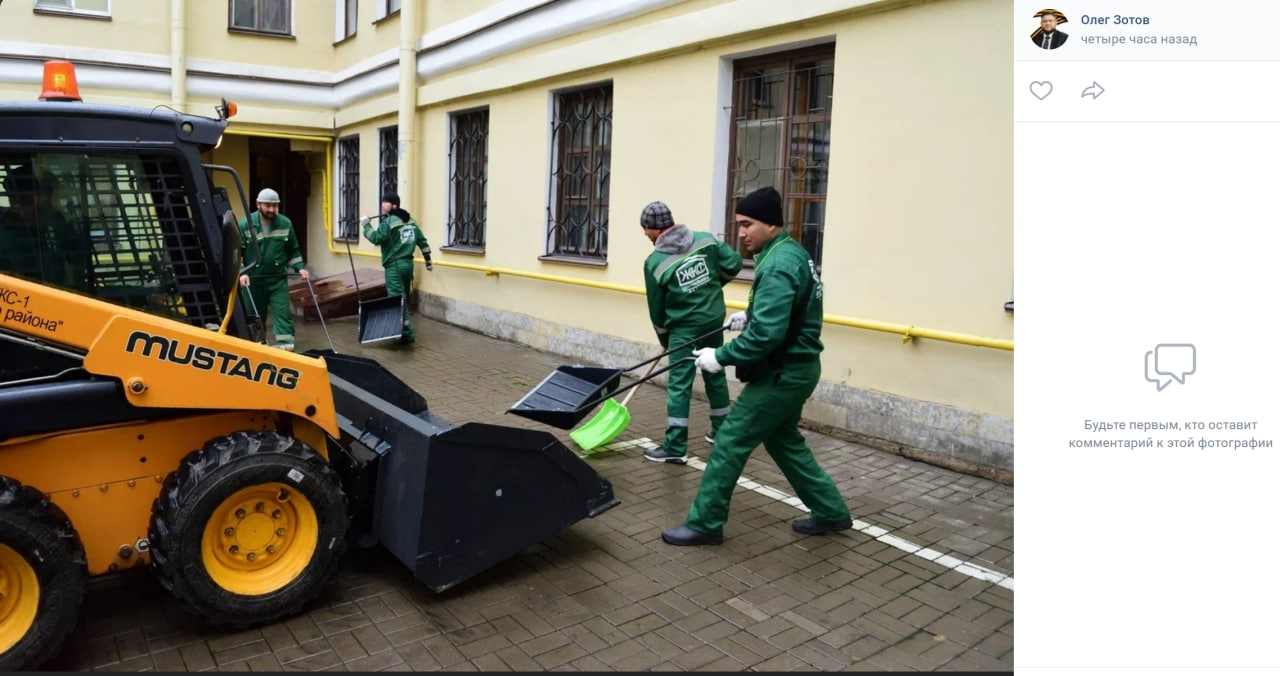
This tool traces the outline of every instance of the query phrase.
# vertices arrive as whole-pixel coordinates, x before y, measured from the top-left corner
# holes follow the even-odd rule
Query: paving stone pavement
[[[241,632],[210,627],[182,611],[145,570],[94,584],[79,625],[61,654],[46,669],[62,671],[642,671],[786,671],[1013,670],[1013,488],[807,431],[808,443],[847,499],[859,529],[816,537],[798,536],[788,523],[804,513],[784,500],[792,489],[761,449],[748,461],[743,477],[753,482],[735,492],[723,546],[682,548],[661,543],[659,531],[682,522],[702,474],[696,461],[682,467],[644,461],[639,445],[593,454],[587,461],[612,483],[621,505],[581,522],[444,593],[436,594],[414,580],[409,570],[383,550],[351,551],[334,583],[297,617]],[[566,432],[505,413],[506,409],[568,359],[416,317],[417,346],[359,345],[354,317],[327,323],[338,352],[374,357],[426,396],[433,412],[455,424],[476,421],[550,431],[575,450]],[[619,440],[661,439],[665,423],[665,390],[646,383],[627,405],[633,419]],[[706,401],[694,400],[690,455],[706,457],[708,421]],[[328,346],[319,323],[299,323],[300,349]]]

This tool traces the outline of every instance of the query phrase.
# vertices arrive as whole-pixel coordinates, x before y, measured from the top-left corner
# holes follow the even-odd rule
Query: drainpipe
[[[185,0],[171,0],[171,106],[178,111],[187,112],[187,99],[186,65],[185,46]]]
[[[416,57],[416,32],[419,1],[402,2],[400,12],[398,129],[397,190],[401,197],[402,205],[412,213],[417,213],[414,198],[415,138],[417,72]]]

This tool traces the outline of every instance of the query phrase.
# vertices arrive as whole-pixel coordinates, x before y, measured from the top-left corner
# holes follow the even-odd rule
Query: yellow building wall
[[[357,8],[357,25],[355,34],[338,42],[332,51],[334,60],[333,67],[336,73],[355,67],[368,59],[388,51],[395,52],[399,46],[400,16],[399,12],[375,22],[377,0],[359,0]],[[328,35],[331,39],[335,34],[332,22]],[[330,16],[334,16],[334,9],[330,5],[329,10]]]
[[[11,0],[0,11],[4,26],[3,39],[56,44],[73,44],[80,48],[157,53],[167,57],[169,50],[170,21],[169,0],[151,0],[147,2],[132,2],[117,0],[111,3],[111,16],[109,20],[96,18],[33,11],[34,2],[29,1],[18,3]],[[223,10],[222,27],[227,25],[226,3],[220,3]]]
[[[502,83],[525,73],[536,76],[539,58],[561,58],[542,51],[503,60],[428,83],[419,93],[444,100],[426,109],[421,175],[427,197],[422,220],[434,247],[445,242],[447,163],[441,155],[448,138],[448,112],[490,106],[488,238],[484,257],[443,254],[437,260],[496,266],[642,288],[641,263],[652,247],[637,229],[640,209],[651,199],[667,201],[678,220],[696,228],[722,228],[712,212],[713,198],[726,187],[712,180],[717,125],[719,72],[722,56],[834,36],[836,55],[831,174],[826,219],[823,272],[826,314],[1012,339],[1012,315],[1002,310],[1012,286],[1012,149],[1005,8],[998,0],[982,2],[932,2],[904,9],[836,19],[633,64],[601,68],[574,77],[539,81],[515,90],[456,97],[485,79]],[[550,95],[553,90],[610,80],[614,86],[609,265],[603,268],[537,261],[545,249]],[[904,345],[899,336],[828,324],[824,331],[824,380],[1011,418],[1013,411],[1011,352],[918,339]],[[425,283],[429,292],[623,338],[655,343],[642,297],[535,281],[481,277],[475,272],[438,269]],[[745,301],[747,283],[733,283],[726,293],[731,300]]]
[[[428,0],[420,4],[425,7],[425,29],[428,31],[446,26],[481,13],[503,3],[505,0],[469,0],[465,3],[461,3],[454,0]]]
[[[281,68],[293,68],[328,73],[334,69],[333,37],[335,12],[333,3],[326,0],[298,0],[293,3],[293,36],[281,36],[232,32],[226,29],[229,22],[227,2],[192,2],[188,0],[185,5],[187,28],[185,38],[189,59],[204,59]],[[146,7],[164,22],[163,34],[168,36],[169,3],[159,0],[126,3],[117,0],[112,7],[126,4]],[[155,35],[137,44],[155,44]]]

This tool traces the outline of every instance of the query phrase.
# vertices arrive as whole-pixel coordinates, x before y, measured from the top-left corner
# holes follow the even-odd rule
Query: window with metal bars
[[[229,0],[229,29],[243,31],[276,34],[291,35],[291,0]]]
[[[379,129],[379,201],[384,193],[391,192],[397,192],[398,178],[398,127],[394,126]]]
[[[221,323],[222,302],[214,290],[204,244],[179,159],[166,153],[84,152],[74,153],[7,153],[0,156],[0,270],[200,326]]]
[[[338,163],[339,191],[338,222],[335,237],[335,241],[358,241],[359,237],[359,135],[338,139]]]
[[[750,254],[738,240],[733,211],[740,198],[761,187],[772,186],[782,194],[784,223],[790,235],[804,246],[819,267],[821,262],[830,157],[830,142],[835,44],[737,61],[734,66],[725,239],[751,261]]]
[[[489,127],[489,113],[487,109],[451,115],[449,162],[450,200],[447,227],[447,246],[483,250],[485,245],[487,206],[487,139]]]
[[[547,256],[563,256],[602,261],[607,258],[609,190],[611,151],[612,83],[556,94],[552,127],[553,161],[548,202]]]

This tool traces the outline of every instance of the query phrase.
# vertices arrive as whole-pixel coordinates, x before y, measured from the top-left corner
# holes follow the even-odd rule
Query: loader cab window
[[[0,197],[0,269],[28,278],[43,280],[56,285],[84,290],[88,287],[84,276],[87,259],[87,240],[59,207],[55,198],[56,181],[48,176],[40,176],[25,157],[14,163],[7,163],[0,168],[3,173]]]
[[[0,268],[4,272],[197,325],[216,324],[221,318],[218,301],[211,286],[211,277],[180,158],[164,153],[136,153],[104,150],[86,153],[0,153]]]

